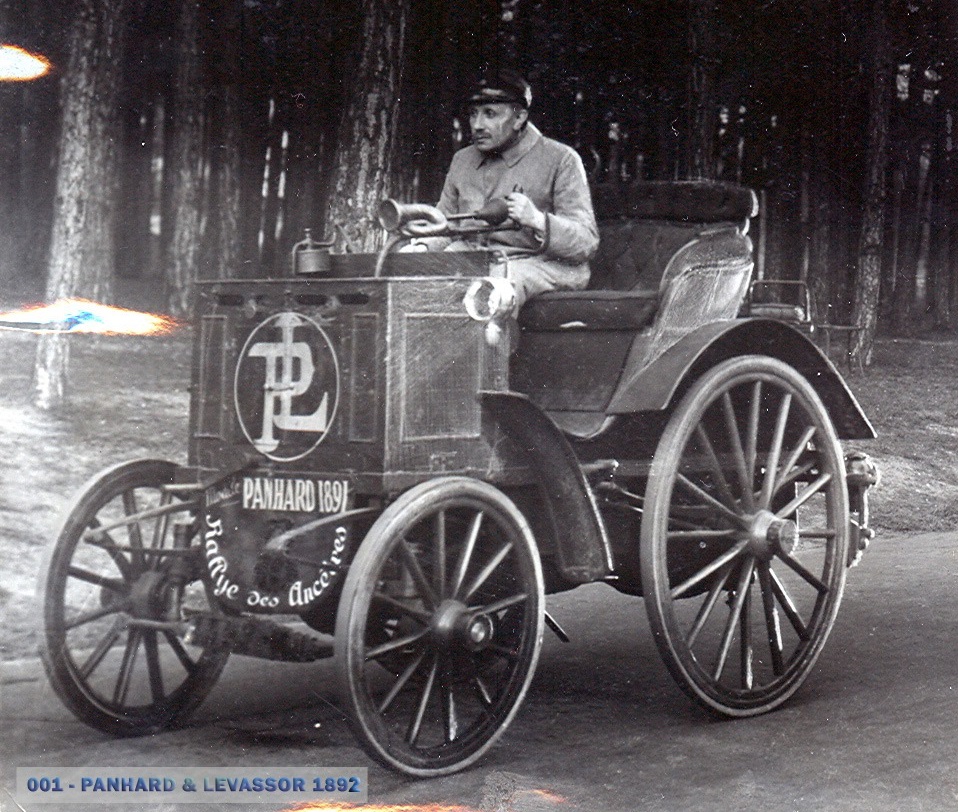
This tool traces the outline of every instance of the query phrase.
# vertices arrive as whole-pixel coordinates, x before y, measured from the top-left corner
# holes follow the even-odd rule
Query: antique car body
[[[292,249],[293,272],[269,279],[211,281],[198,285],[191,392],[189,462],[137,461],[109,468],[82,491],[54,549],[46,578],[44,659],[52,682],[69,707],[89,724],[115,734],[136,734],[181,724],[212,687],[229,653],[299,661],[335,655],[343,705],[363,746],[380,762],[414,776],[434,776],[465,768],[483,755],[510,723],[533,676],[545,626],[565,635],[545,608],[545,595],[598,581],[645,599],[657,644],[677,683],[703,707],[726,716],[749,716],[777,708],[805,682],[835,620],[847,570],[868,544],[867,493],[878,473],[863,454],[851,456],[847,472],[839,441],[870,439],[874,431],[835,367],[804,334],[779,320],[742,315],[753,266],[747,223],[755,213],[755,195],[739,186],[685,182],[636,184],[594,190],[602,237],[589,290],[548,293],[528,302],[520,314],[518,347],[507,341],[508,307],[498,300],[508,260],[495,252],[397,253],[390,250],[412,235],[440,228],[486,233],[498,223],[449,224],[427,207],[390,204],[384,220],[394,234],[379,255],[335,254],[308,240]]]

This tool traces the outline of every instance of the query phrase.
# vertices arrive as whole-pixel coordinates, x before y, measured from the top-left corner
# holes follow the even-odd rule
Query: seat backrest
[[[757,199],[750,189],[732,184],[704,181],[641,181],[628,184],[608,183],[594,186],[592,192],[600,233],[599,250],[591,265],[592,271],[589,290],[637,290],[660,291],[666,269],[677,252],[704,233],[723,227],[746,231],[749,218],[757,212]]]
[[[600,243],[597,253],[590,264],[591,274],[588,289],[621,291],[642,290],[658,292],[665,268],[672,256],[700,233],[702,225],[698,223],[685,223],[642,220],[619,219],[599,222]]]
[[[753,266],[751,241],[736,228],[720,228],[703,234],[685,246],[671,258],[662,276],[659,307],[642,363],[648,365],[680,339],[694,330],[711,322],[734,318],[738,313],[746,296]]]
[[[696,223],[711,223],[728,222],[742,224],[758,213],[757,197],[750,188],[730,183],[714,181],[643,181],[625,184],[616,182],[597,184],[592,187],[593,205],[598,221],[621,218]]]

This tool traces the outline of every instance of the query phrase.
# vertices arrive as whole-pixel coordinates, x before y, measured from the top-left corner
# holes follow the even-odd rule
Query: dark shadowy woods
[[[596,180],[707,177],[739,181],[759,190],[763,211],[753,227],[759,272],[768,278],[803,279],[811,286],[817,321],[864,326],[852,350],[867,364],[876,329],[905,333],[927,326],[953,330],[958,319],[954,218],[958,209],[954,132],[958,66],[958,0],[805,0],[789,3],[748,0],[500,0],[174,0],[0,0],[0,39],[45,54],[56,67],[46,78],[0,86],[0,284],[23,300],[75,296],[104,300],[127,297],[179,315],[188,313],[194,278],[275,275],[287,272],[289,250],[309,225],[347,249],[370,250],[381,240],[372,215],[382,196],[434,202],[450,156],[466,135],[459,98],[484,65],[510,63],[523,70],[535,86],[534,118],[546,132],[576,146]],[[46,399],[56,404],[56,368],[66,366],[65,349],[52,341],[41,346],[37,369],[50,368]]]

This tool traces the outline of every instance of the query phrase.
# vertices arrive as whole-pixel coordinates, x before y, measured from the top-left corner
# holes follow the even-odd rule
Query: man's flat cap
[[[512,70],[501,70],[484,76],[466,100],[468,104],[498,103],[516,103],[527,109],[531,106],[532,98],[531,86],[520,74]]]

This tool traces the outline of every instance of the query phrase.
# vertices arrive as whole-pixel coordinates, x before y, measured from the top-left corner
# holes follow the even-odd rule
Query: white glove
[[[413,252],[428,252],[429,249],[427,245],[416,241],[412,241],[398,249],[398,252],[402,253]]]

